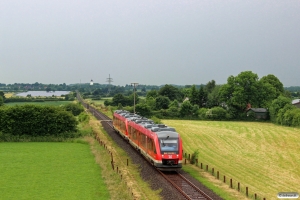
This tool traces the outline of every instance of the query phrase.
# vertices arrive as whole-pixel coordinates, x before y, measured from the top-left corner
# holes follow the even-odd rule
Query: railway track
[[[159,171],[161,175],[177,189],[186,199],[191,200],[197,200],[201,199],[206,200],[213,200],[209,196],[197,187],[183,176],[179,173],[177,171],[169,172],[163,172]]]
[[[213,199],[183,176],[178,172],[177,171],[169,172],[163,172],[157,169],[156,169],[158,173],[162,176],[183,196],[183,199],[194,200],[211,200]],[[78,99],[87,110],[94,115],[96,119],[101,120],[99,121],[103,124],[104,123],[110,127],[112,130],[113,128],[112,120],[108,117],[91,106],[87,104],[78,96]],[[103,126],[106,127],[108,126]]]

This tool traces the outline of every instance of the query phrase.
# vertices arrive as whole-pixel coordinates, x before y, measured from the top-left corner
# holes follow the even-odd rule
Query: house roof
[[[247,110],[247,112],[251,110],[254,112],[259,113],[265,113],[269,111],[265,108],[251,108]]]

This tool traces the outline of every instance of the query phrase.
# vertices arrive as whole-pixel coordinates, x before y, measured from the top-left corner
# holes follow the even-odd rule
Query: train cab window
[[[162,154],[178,154],[178,139],[160,139],[160,147]]]

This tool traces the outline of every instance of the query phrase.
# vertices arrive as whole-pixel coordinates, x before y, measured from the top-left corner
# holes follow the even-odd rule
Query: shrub
[[[197,150],[192,153],[190,162],[191,164],[195,164],[197,159],[198,159],[199,151],[200,150]]]
[[[206,112],[207,114],[208,109],[206,108],[202,108],[198,110],[198,117],[201,119],[207,119]]]
[[[17,135],[40,136],[46,136],[53,135],[57,136],[71,133],[77,131],[77,122],[75,117],[69,112],[59,107],[49,106],[26,105],[18,106],[0,108],[0,132],[6,135],[7,134],[16,136]]]
[[[80,113],[84,111],[84,110],[83,106],[79,103],[69,103],[63,106],[63,108],[67,111],[69,111],[75,116],[79,115]]]

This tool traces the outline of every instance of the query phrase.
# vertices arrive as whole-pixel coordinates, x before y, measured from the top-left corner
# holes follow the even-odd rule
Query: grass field
[[[57,106],[67,104],[72,102],[70,101],[46,101],[44,102],[18,102],[6,103],[5,105],[11,106],[20,105],[32,104],[37,105],[48,105],[46,106],[50,105]]]
[[[90,146],[86,144],[76,143],[0,143],[0,183],[1,199],[62,199],[110,199],[106,186],[101,178],[101,169],[96,163],[93,155],[90,150]]]
[[[230,178],[232,178],[234,187],[237,187],[237,182],[240,182],[242,191],[245,192],[245,187],[249,187],[249,194],[257,193],[261,197],[265,197],[268,199],[277,199],[278,192],[300,192],[300,129],[280,126],[269,123],[249,122],[227,122],[205,121],[162,120],[164,123],[175,128],[181,135],[184,145],[184,151],[190,154],[199,149],[199,154],[198,161],[203,163],[203,166],[209,165],[209,170],[214,166],[215,172],[220,171],[220,179],[223,180],[223,176],[226,175],[228,184]],[[211,175],[211,181],[216,180]],[[225,188],[229,187],[219,186]]]

